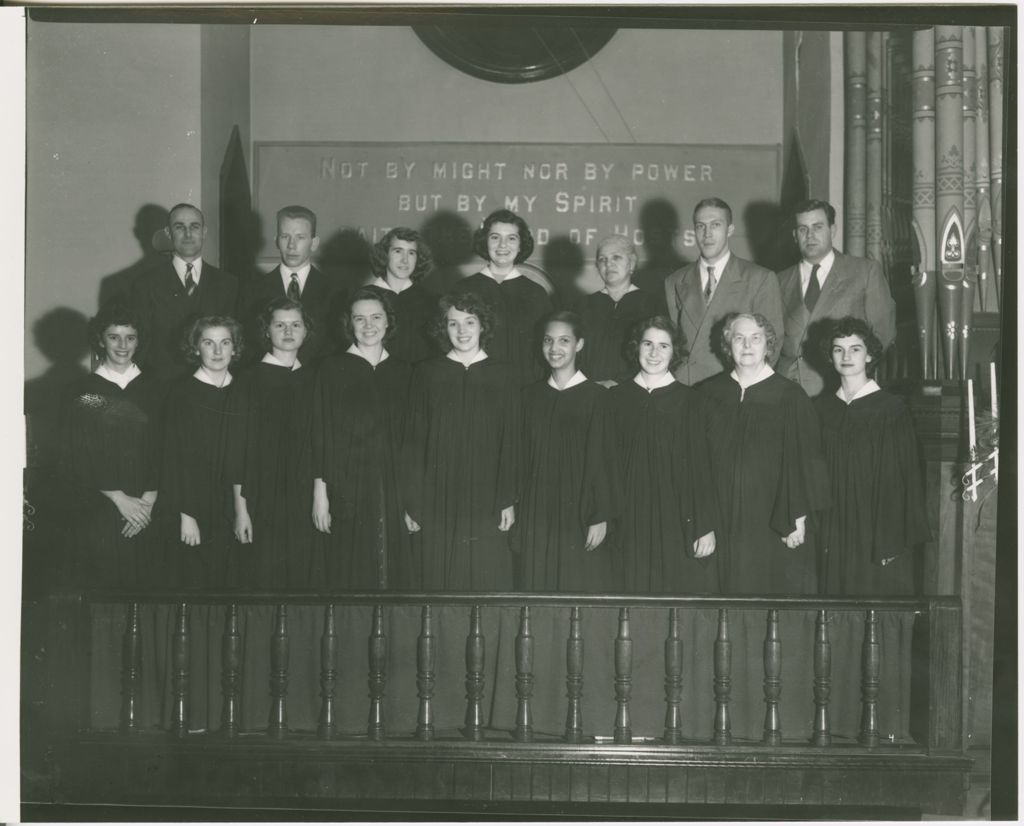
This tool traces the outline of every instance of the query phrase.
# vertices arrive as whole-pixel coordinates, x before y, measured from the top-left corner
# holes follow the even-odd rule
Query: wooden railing
[[[242,753],[275,742],[301,748],[301,761],[370,762],[382,773],[391,760],[399,772],[429,772],[438,761],[524,761],[534,768],[568,762],[581,766],[622,765],[722,771],[727,779],[755,768],[765,772],[833,772],[842,786],[875,771],[879,786],[863,786],[862,801],[848,790],[845,803],[914,806],[950,814],[962,798],[968,762],[963,758],[961,678],[961,618],[958,598],[894,599],[787,597],[645,597],[612,595],[436,594],[146,594],[97,593],[63,600],[66,621],[81,628],[96,606],[124,605],[117,732],[93,724],[87,700],[68,720],[66,735],[79,759],[93,746],[110,759],[111,750],[134,748],[165,732],[159,748],[197,748],[215,741],[236,746],[218,760],[245,760]],[[909,741],[894,741],[879,730],[880,698],[885,693],[880,618],[891,613],[914,623]],[[224,606],[219,655],[220,721],[196,734],[190,725],[195,639],[189,612],[197,605]],[[153,728],[143,720],[145,672],[143,615],[160,605],[174,607],[169,653],[170,724]],[[313,610],[320,626],[314,647],[319,675],[319,713],[314,732],[293,731],[289,726],[289,686],[295,663],[291,618]],[[270,636],[265,642],[270,710],[264,730],[243,727],[242,652],[255,641],[244,639],[242,618],[249,609],[274,605]],[[415,710],[403,709],[415,726],[391,727],[388,687],[396,677],[388,617],[397,609],[418,609],[415,639]],[[664,654],[658,691],[663,698],[664,726],[655,735],[635,736],[634,689],[650,690],[651,670],[638,674],[633,647],[639,613],[648,648],[656,616]],[[685,672],[684,631],[690,618],[702,613],[715,629],[711,640],[713,708],[684,707],[684,685],[692,686],[692,675]],[[784,680],[784,663],[808,657],[812,665],[813,718],[809,738],[783,731],[780,709],[784,684],[789,697],[800,693]],[[733,643],[737,631],[749,632],[752,612],[763,612],[759,697],[736,696]],[[340,671],[364,670],[368,690],[364,731],[341,731],[337,691]],[[464,617],[464,675],[438,675],[438,612]],[[369,621],[365,665],[338,659],[349,628],[338,627],[336,606],[363,606]],[[836,670],[840,680],[859,683],[860,713],[855,738],[834,735],[832,716]],[[487,654],[502,642],[486,637],[482,614],[497,609],[515,621],[510,670],[495,673]],[[565,681],[564,729],[557,734],[537,730],[535,689]],[[834,660],[831,634],[835,616],[856,614],[863,630],[856,662]],[[815,616],[810,651],[799,651],[780,631],[780,617],[793,612]],[[486,711],[494,680],[510,679],[514,712],[507,726],[488,721]],[[763,731],[758,739],[733,736],[733,705],[763,703]],[[610,685],[585,683],[584,655],[595,647],[609,650]],[[583,690],[614,695],[614,713],[606,723],[583,719]],[[583,618],[594,611],[614,611],[614,639],[585,639]],[[564,642],[535,637],[535,617],[554,608],[564,620]],[[564,652],[564,674],[536,673],[538,648],[557,644]],[[437,725],[436,710],[442,700],[449,708],[464,694],[463,726],[453,733]],[[713,721],[710,738],[684,736],[684,720],[707,713]],[[460,797],[458,781],[440,788],[436,777],[432,793],[395,789],[395,797]],[[83,657],[71,680],[88,682],[89,666]],[[691,801],[691,792],[671,794],[666,787],[665,800]],[[784,803],[814,803],[801,793]],[[252,788],[235,789],[240,798],[251,799]]]

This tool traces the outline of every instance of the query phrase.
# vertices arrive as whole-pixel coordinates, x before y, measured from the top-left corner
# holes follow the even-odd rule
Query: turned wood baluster
[[[385,730],[383,699],[386,683],[387,640],[383,630],[383,606],[374,606],[371,630],[368,645],[369,674],[368,678],[369,694],[371,700],[368,721],[368,735],[371,740],[383,739]]]
[[[241,636],[239,630],[237,605],[231,604],[227,608],[222,644],[222,672],[221,683],[223,699],[222,705],[220,735],[231,738],[237,736],[239,725],[240,680],[241,664]]]
[[[337,640],[335,624],[335,609],[333,604],[325,605],[323,629],[320,642],[320,656],[321,660],[320,683],[321,704],[317,732],[319,739],[331,739],[336,732],[335,691],[337,676]]]
[[[630,627],[629,608],[621,608],[619,612],[618,634],[615,640],[614,649],[615,677],[615,691],[617,706],[614,728],[614,742],[620,744],[629,744],[632,740],[629,704],[630,700],[632,679],[632,641],[630,635]]]
[[[831,742],[828,705],[830,696],[831,680],[831,645],[829,640],[827,611],[819,610],[815,627],[815,638],[813,658],[815,715],[811,741],[813,745],[828,746]]]
[[[869,609],[866,614],[862,650],[862,709],[860,731],[858,739],[861,744],[868,747],[876,747],[880,739],[877,702],[879,693],[881,656],[877,612]]]
[[[533,738],[532,694],[533,690],[533,639],[530,626],[530,608],[524,605],[521,609],[520,627],[515,642],[516,677],[515,686],[518,701],[514,737],[517,742],[530,742]]]
[[[667,744],[678,744],[682,741],[681,726],[681,712],[680,708],[683,688],[682,672],[683,644],[680,633],[679,609],[673,606],[669,611],[669,631],[664,646],[665,670],[665,690],[666,706],[664,739]]]
[[[716,706],[714,725],[713,742],[717,745],[727,745],[731,743],[731,725],[729,709],[731,686],[731,642],[729,638],[728,609],[721,608],[718,615],[718,631],[714,646],[714,694]]]
[[[569,636],[566,643],[566,682],[568,702],[565,732],[566,742],[577,743],[582,741],[582,709],[581,705],[583,674],[584,643],[581,632],[581,616],[579,607],[573,607],[571,611]]]
[[[421,631],[417,641],[417,691],[419,703],[416,731],[417,738],[421,740],[432,740],[434,732],[434,718],[432,706],[432,700],[434,684],[434,673],[435,651],[430,606],[424,606],[422,610],[421,623]]]
[[[289,640],[287,625],[287,605],[279,604],[276,608],[273,633],[271,641],[270,662],[271,671],[270,681],[271,708],[267,733],[269,737],[282,738],[287,735],[287,708],[286,701],[288,682]]]
[[[138,729],[138,712],[141,672],[141,639],[138,602],[128,604],[122,652],[122,697],[120,729],[123,734],[137,733]]]
[[[472,740],[483,740],[483,723],[482,700],[485,683],[485,641],[481,627],[481,610],[478,605],[471,608],[470,630],[466,640],[465,654],[466,672],[465,682],[467,705],[465,714],[463,734],[465,738]]]
[[[782,660],[778,613],[778,609],[771,609],[767,612],[766,633],[763,648],[764,674],[763,689],[766,706],[763,742],[767,745],[779,745],[782,741],[779,707],[779,700],[781,693],[781,674]]]
[[[181,602],[177,607],[172,644],[172,696],[171,729],[172,734],[178,737],[183,737],[188,734],[189,701],[188,694],[190,641],[189,628],[189,610],[187,604]]]

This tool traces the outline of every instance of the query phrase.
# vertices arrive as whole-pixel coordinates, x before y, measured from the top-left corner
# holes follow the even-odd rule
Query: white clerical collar
[[[280,265],[279,269],[281,276],[283,286],[286,293],[291,281],[291,275],[294,273],[298,278],[300,294],[304,290],[305,284],[311,270],[311,262],[307,261],[306,263],[297,268],[288,267],[283,261]]]
[[[508,281],[522,276],[522,273],[514,266],[504,277],[501,281]],[[498,282],[498,280],[492,271],[489,263],[480,271],[485,275]]]
[[[367,361],[370,365],[375,367],[387,359],[389,355],[386,349],[382,348],[380,359],[375,363],[370,360],[365,353],[360,350],[357,344],[353,343],[346,351],[346,353],[359,357]]]
[[[586,377],[581,371],[577,370],[564,387],[559,387],[554,378],[553,375],[548,378],[547,382],[549,386],[558,391],[562,391],[583,383],[587,381]]]
[[[633,382],[648,392],[668,386],[675,381],[674,377],[671,371],[665,373],[653,378],[649,377],[642,370],[635,375]]]
[[[293,371],[301,368],[301,364],[298,358],[296,358],[293,364],[289,365],[274,356],[272,352],[267,352],[262,358],[260,362],[277,366],[286,367]]]
[[[699,258],[699,262],[702,274],[706,274],[708,268],[710,267],[714,269],[716,279],[720,280],[725,269],[731,257],[731,250],[727,249],[724,255],[719,259],[713,263],[708,261],[701,256]]]
[[[223,380],[219,383],[212,378],[201,365],[193,374],[192,376],[201,382],[214,387],[222,388],[232,384],[233,377],[231,373],[226,371]]]
[[[630,283],[629,287],[624,291],[623,296],[639,289],[634,283]],[[606,295],[610,295],[609,291],[607,287],[603,287],[598,291]]]
[[[747,379],[742,379],[735,369],[730,373],[730,377],[738,383],[743,390],[768,378],[775,372],[769,364],[765,363],[757,374],[753,378]]]
[[[129,383],[140,375],[141,371],[133,361],[129,366],[122,374],[108,367],[107,363],[102,363],[93,371],[99,376],[119,386],[122,390],[126,388]]]
[[[486,352],[482,349],[478,350],[471,360],[467,363],[457,356],[455,349],[450,349],[447,354],[447,358],[461,364],[467,368],[471,365],[482,361],[488,358]]]
[[[404,291],[413,285],[413,281],[410,279],[401,279],[399,280],[402,285],[401,289],[397,290],[384,278],[379,277],[375,277],[371,284],[373,286],[387,290],[397,294]]]
[[[847,399],[843,392],[842,386],[837,391],[835,396],[848,405],[855,400],[882,390],[875,380],[869,379],[851,398]]]
[[[202,258],[198,258],[191,262],[187,262],[176,253],[172,257],[172,264],[179,279],[184,285],[188,263],[191,263],[193,268],[193,278],[197,286],[200,280],[202,271]]]
[[[817,276],[819,284],[823,284],[824,279],[828,276],[834,264],[835,258],[835,250],[830,250],[828,254],[818,263],[819,269]],[[809,280],[814,265],[802,259],[800,265],[800,272],[804,287]]]

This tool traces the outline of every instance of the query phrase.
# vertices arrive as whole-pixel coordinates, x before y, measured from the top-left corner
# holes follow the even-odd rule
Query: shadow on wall
[[[58,458],[61,414],[68,399],[80,381],[89,374],[82,363],[89,351],[87,330],[89,321],[81,312],[61,306],[48,312],[33,324],[33,336],[36,347],[51,364],[42,375],[24,382],[24,407],[27,431],[27,467],[52,467]]]
[[[260,215],[253,211],[249,179],[239,127],[234,125],[220,170],[220,225],[221,229],[220,250],[220,265],[224,270],[237,276],[242,284],[262,272],[257,264],[257,258],[264,242]]]
[[[751,257],[754,262],[775,272],[779,272],[799,260],[799,254],[793,239],[789,221],[781,206],[777,203],[768,201],[753,201],[745,207],[742,214],[743,230],[746,237]]]
[[[643,253],[640,257],[645,261],[636,271],[633,281],[639,288],[656,295],[662,295],[664,291],[663,283],[667,276],[689,262],[677,251],[677,237],[682,229],[677,208],[666,199],[657,198],[646,202],[640,208],[639,223],[643,236]]]
[[[424,278],[424,286],[432,293],[439,296],[446,294],[463,275],[461,266],[473,260],[475,256],[472,247],[473,228],[465,219],[449,211],[438,211],[426,220],[419,230],[430,248],[434,258],[434,269]]]
[[[551,238],[543,249],[542,266],[555,290],[555,305],[561,307],[574,307],[587,291],[582,288],[580,281],[584,272],[585,262],[583,253],[580,247],[566,236]]]
[[[132,233],[139,245],[141,252],[141,257],[129,266],[103,277],[100,281],[97,306],[102,306],[115,299],[122,297],[129,289],[139,275],[147,271],[166,258],[167,253],[157,249],[153,243],[154,235],[167,227],[169,216],[168,210],[156,204],[148,203],[140,207],[136,212]]]

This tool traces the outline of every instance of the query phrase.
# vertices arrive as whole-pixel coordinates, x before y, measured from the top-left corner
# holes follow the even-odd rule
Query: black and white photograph
[[[14,422],[23,504],[11,601],[21,616],[14,817],[24,822],[471,820],[1012,820],[1017,818],[1016,266],[1017,6],[165,6],[33,6],[3,21],[24,56],[24,412]]]

